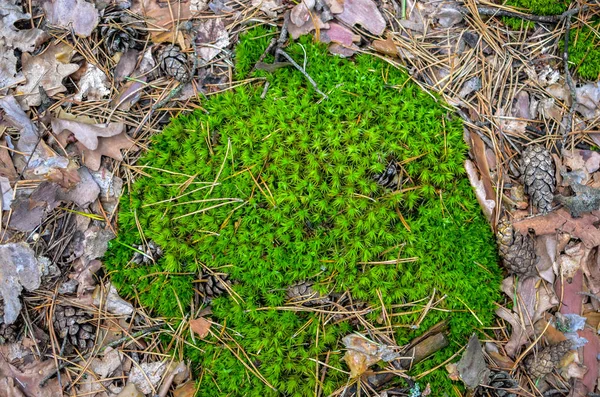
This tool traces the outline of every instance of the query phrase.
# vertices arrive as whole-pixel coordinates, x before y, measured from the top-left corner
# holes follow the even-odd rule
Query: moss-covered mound
[[[372,57],[359,55],[354,63],[327,55],[326,50],[305,41],[287,49],[301,64],[306,50],[307,70],[329,98],[324,100],[295,68],[280,68],[272,74],[257,72],[271,83],[263,100],[264,80],[215,96],[205,102],[205,110],[178,117],[154,141],[142,161],[145,173],[121,201],[119,240],[109,253],[108,265],[121,293],[135,298],[161,316],[181,317],[194,297],[193,282],[203,266],[231,275],[236,298],[223,296],[212,301],[212,320],[223,325],[247,355],[230,341],[230,346],[247,364],[252,363],[277,391],[270,389],[228,350],[213,337],[197,342],[199,350],[190,348],[187,355],[203,370],[201,396],[313,395],[317,383],[316,360],[329,363],[322,386],[324,396],[347,383],[347,375],[334,369],[345,369],[341,338],[354,330],[349,323],[323,324],[321,314],[268,309],[286,304],[285,288],[300,280],[314,280],[323,290],[350,291],[353,297],[395,311],[391,305],[423,299],[436,291],[447,296],[439,308],[430,312],[419,329],[411,329],[421,312],[391,318],[401,345],[442,319],[449,319],[453,345],[416,370],[436,365],[453,353],[480,324],[470,310],[485,324],[491,322],[500,279],[493,236],[481,213],[463,169],[466,150],[461,123],[435,99],[410,82],[405,74]],[[260,29],[244,37],[237,49],[238,72],[246,74],[268,44],[266,32]],[[146,239],[153,239],[166,254],[153,266],[132,264],[130,246],[141,242],[140,227]],[[398,190],[385,189],[373,180],[392,161],[399,163],[403,182]],[[429,376],[438,390],[451,390],[445,374]],[[370,313],[373,323],[380,313]]]

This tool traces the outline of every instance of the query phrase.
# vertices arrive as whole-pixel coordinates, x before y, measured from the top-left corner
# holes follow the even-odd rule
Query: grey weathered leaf
[[[470,338],[466,349],[457,365],[457,368],[461,378],[467,387],[472,390],[481,384],[487,383],[490,372],[487,367],[481,345],[475,333]]]
[[[23,288],[32,291],[36,289],[40,286],[41,280],[40,266],[33,250],[25,243],[11,243],[0,245],[0,287],[0,293],[4,302],[4,322],[11,325],[17,318],[21,309],[20,295]]]

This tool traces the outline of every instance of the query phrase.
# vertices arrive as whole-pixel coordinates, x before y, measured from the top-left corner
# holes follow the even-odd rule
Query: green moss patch
[[[201,395],[263,396],[272,395],[308,396],[313,394],[317,384],[316,361],[329,360],[322,393],[326,396],[348,381],[344,371],[342,337],[355,330],[348,322],[323,324],[323,314],[269,309],[286,305],[286,288],[295,281],[312,280],[324,291],[350,291],[354,298],[394,312],[392,305],[424,299],[435,291],[446,296],[439,308],[430,312],[417,330],[412,328],[421,312],[391,318],[401,345],[444,318],[449,321],[452,345],[415,370],[427,369],[453,354],[480,323],[490,324],[499,290],[500,275],[493,236],[479,208],[463,168],[466,151],[461,122],[435,98],[420,90],[404,73],[371,56],[358,56],[355,62],[329,56],[324,49],[305,40],[286,49],[301,65],[306,55],[307,71],[330,98],[324,100],[295,68],[281,68],[270,74],[260,71],[253,77],[264,77],[271,83],[263,100],[264,80],[210,98],[204,104],[206,112],[198,111],[177,118],[157,137],[141,161],[148,176],[139,178],[121,202],[118,242],[112,245],[107,261],[113,280],[123,295],[139,298],[140,303],[163,316],[180,319],[194,297],[193,281],[203,266],[230,275],[237,299],[225,296],[212,300],[212,320],[223,325],[245,352],[244,361],[251,362],[277,391],[270,390],[215,338],[209,337],[186,352],[202,372]],[[258,28],[242,38],[236,52],[239,75],[247,73],[268,44],[267,32]],[[133,265],[131,246],[140,242],[139,228],[166,253],[155,265]],[[391,160],[401,165],[402,185],[397,191],[377,185],[373,176],[384,171]],[[451,389],[444,373],[427,377],[439,391]],[[374,322],[381,313],[375,311],[367,317]],[[236,353],[241,353],[230,340],[229,345]]]

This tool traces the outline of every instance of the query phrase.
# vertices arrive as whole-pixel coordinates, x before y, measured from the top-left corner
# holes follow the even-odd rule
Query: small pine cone
[[[80,351],[85,351],[91,349],[94,344],[96,328],[92,321],[94,317],[85,310],[71,306],[56,305],[54,316],[54,328],[58,337],[61,341],[66,338],[65,352],[68,354],[72,353],[76,349]]]
[[[22,327],[20,327],[16,324],[12,324],[8,325],[3,322],[0,326],[0,345],[11,343],[16,343],[18,340],[19,332]]]
[[[517,381],[509,374],[503,371],[496,371],[492,370],[487,386],[480,386],[475,390],[474,397],[517,397],[516,391],[518,390],[519,385]]]
[[[321,294],[313,289],[313,283],[308,281],[302,281],[292,285],[288,288],[286,293],[288,300],[292,303],[299,303],[305,306],[317,306],[326,304],[331,303],[329,297]]]
[[[203,295],[205,300],[209,300],[213,298],[221,295],[228,292],[228,289],[231,284],[231,281],[228,274],[203,274],[200,281],[198,285],[198,291]]]
[[[146,28],[145,23],[134,14],[115,6],[108,6],[102,17],[100,32],[106,48],[109,54],[113,54],[119,52],[124,52],[129,49],[139,47],[143,40]]]
[[[188,81],[190,78],[190,73],[187,56],[181,52],[178,46],[170,44],[163,48],[159,53],[158,60],[159,58],[159,64],[164,73],[169,76],[174,78],[179,81]]]
[[[542,214],[551,211],[555,187],[555,166],[549,151],[539,145],[531,145],[523,152],[521,162],[521,174],[525,187],[526,193],[530,196],[533,206],[537,208]]]
[[[525,361],[525,366],[530,376],[534,381],[545,376],[550,373],[556,368],[557,368],[565,354],[571,349],[571,340],[566,340],[557,344],[548,346],[536,354],[534,353],[530,354]]]
[[[396,161],[392,160],[388,164],[385,170],[381,174],[377,174],[372,177],[376,183],[385,188],[393,190],[397,190],[400,184],[400,171],[398,165]]]
[[[522,278],[532,277],[537,275],[537,271],[536,266],[537,258],[535,253],[534,242],[533,238],[529,234],[524,235],[514,230],[512,224],[507,221],[502,221],[498,226],[497,239],[500,255],[506,268],[513,273]]]
[[[144,255],[140,252],[135,252],[131,262],[138,264],[150,264],[156,262],[163,254],[162,250],[152,239],[148,243],[147,247],[144,247],[144,245],[138,245],[136,248],[140,251],[144,252]]]

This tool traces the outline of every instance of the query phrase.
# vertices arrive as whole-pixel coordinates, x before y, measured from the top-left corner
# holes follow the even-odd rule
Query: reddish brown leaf
[[[533,229],[536,235],[554,234],[557,232],[563,232],[568,233],[573,237],[580,238],[586,247],[591,248],[600,245],[600,229],[595,226],[600,220],[600,211],[595,211],[583,214],[578,218],[573,218],[566,209],[562,208],[551,212],[543,216],[539,216],[518,221],[513,224],[516,230],[522,233],[528,233],[529,229]]]
[[[202,317],[189,321],[190,327],[190,329],[195,333],[201,338],[203,339],[207,336],[208,336],[211,325],[210,321]]]

